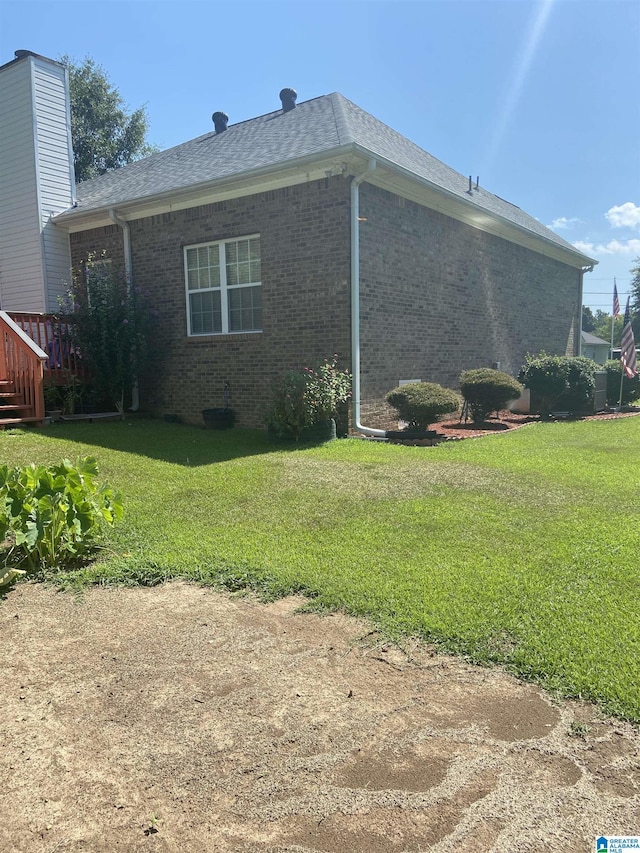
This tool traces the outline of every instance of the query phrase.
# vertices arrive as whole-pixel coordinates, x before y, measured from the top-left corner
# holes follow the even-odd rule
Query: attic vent
[[[229,118],[224,112],[218,111],[212,114],[212,120],[214,124],[216,134],[222,133],[227,130],[227,126]]]
[[[290,88],[285,88],[280,91],[279,96],[282,103],[282,108],[283,112],[287,112],[293,110],[296,106],[297,92]]]

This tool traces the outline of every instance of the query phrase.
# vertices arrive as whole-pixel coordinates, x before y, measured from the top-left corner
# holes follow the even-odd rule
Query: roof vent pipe
[[[227,126],[229,118],[224,112],[218,111],[212,114],[212,120],[214,124],[216,134],[222,133],[227,130]]]
[[[296,106],[297,92],[293,89],[289,88],[285,88],[280,91],[279,96],[282,103],[282,108],[283,112],[287,112],[293,110]]]

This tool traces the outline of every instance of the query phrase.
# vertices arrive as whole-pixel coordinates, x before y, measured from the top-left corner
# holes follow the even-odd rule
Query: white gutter
[[[366,171],[359,176],[353,178],[350,189],[351,193],[351,301],[352,381],[353,425],[354,429],[366,435],[378,437],[385,437],[387,431],[363,426],[360,422],[361,412],[360,349],[360,275],[359,222],[359,185],[376,170],[376,160],[371,158]]]
[[[109,217],[116,225],[120,226],[123,232],[123,245],[124,251],[125,273],[128,291],[130,291],[132,286],[132,264],[131,243],[130,228],[129,223],[119,217],[115,209],[111,208],[109,211]],[[132,404],[129,411],[138,411],[139,407],[139,389],[136,381],[132,389]]]

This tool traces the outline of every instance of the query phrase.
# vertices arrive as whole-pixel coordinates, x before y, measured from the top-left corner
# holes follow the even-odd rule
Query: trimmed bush
[[[517,399],[522,394],[522,385],[511,376],[503,372],[488,368],[479,368],[465,371],[461,374],[459,382],[462,395],[469,408],[473,422],[482,422],[493,412],[501,411],[510,400]]]
[[[531,393],[531,404],[542,416],[554,411],[584,412],[592,409],[595,386],[595,374],[600,366],[590,359],[582,357],[550,356],[543,352],[536,356],[527,355],[525,364],[519,372],[518,379]]]
[[[399,419],[408,422],[408,429],[426,430],[429,425],[435,422],[443,415],[458,412],[460,405],[459,396],[453,391],[435,383],[419,382],[421,383],[408,383],[398,387],[387,393],[386,400],[397,412]]]
[[[607,372],[607,386],[606,390],[607,402],[608,406],[615,406],[619,405],[620,399],[620,388],[622,371],[620,360],[608,360],[602,368]],[[635,375],[632,379],[624,375],[622,386],[622,405],[626,405],[640,399],[640,374]]]
[[[340,414],[345,421],[345,408],[351,394],[351,374],[347,371],[337,369],[337,354],[331,360],[327,359],[317,368],[292,369],[272,384],[271,404],[267,413],[267,421],[270,432],[277,437],[299,440],[309,428],[335,417]]]

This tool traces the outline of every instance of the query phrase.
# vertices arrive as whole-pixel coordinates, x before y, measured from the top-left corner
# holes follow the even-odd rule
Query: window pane
[[[210,291],[202,293],[195,293],[190,295],[190,308],[191,334],[205,334],[218,333],[222,331],[222,323],[220,291]]]
[[[246,288],[236,288],[229,291],[229,331],[235,331],[261,330],[262,322],[262,295],[260,287],[248,287]]]
[[[198,247],[187,250],[187,271],[188,289],[193,290],[220,286],[219,246],[210,246]]]
[[[247,284],[260,282],[260,242],[258,237],[250,240],[241,240],[225,244],[227,276],[227,282],[230,287],[239,284]]]

